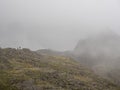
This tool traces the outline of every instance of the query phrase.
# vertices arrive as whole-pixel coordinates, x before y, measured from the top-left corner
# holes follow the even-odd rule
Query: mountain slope
[[[17,49],[7,48],[5,49],[0,49],[0,90],[119,90],[117,86],[109,81],[106,80],[101,78],[93,73],[91,70],[89,70],[81,65],[76,61],[72,60],[73,59],[63,57],[55,56],[41,55],[29,50],[30,49]]]

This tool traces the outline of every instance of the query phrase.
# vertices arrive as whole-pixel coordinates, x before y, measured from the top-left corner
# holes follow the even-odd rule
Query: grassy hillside
[[[50,56],[37,54],[36,52],[31,51],[28,49],[18,49],[20,50],[9,48],[5,48],[7,49],[0,49],[0,90],[120,90],[116,85],[106,80],[101,78],[96,75],[91,71],[81,65],[76,61],[72,60],[73,59],[63,57],[55,56]]]

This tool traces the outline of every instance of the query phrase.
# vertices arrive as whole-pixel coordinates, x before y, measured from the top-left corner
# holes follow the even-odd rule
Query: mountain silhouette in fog
[[[74,50],[74,53],[79,55],[79,54],[87,52],[88,53],[95,54],[100,53],[98,54],[103,53],[108,54],[106,53],[110,54],[110,51],[112,53],[113,52],[120,51],[120,47],[119,49],[120,43],[120,36],[117,34],[111,31],[110,32],[108,31],[106,32],[104,32],[100,34],[90,37],[86,39],[80,40]]]
[[[116,33],[111,31],[107,31],[97,35],[95,35],[86,39],[80,40],[74,50],[73,53],[76,57],[75,58],[85,65],[92,68],[96,73],[114,81],[118,83],[120,83],[120,81],[118,77],[120,76],[120,36]]]

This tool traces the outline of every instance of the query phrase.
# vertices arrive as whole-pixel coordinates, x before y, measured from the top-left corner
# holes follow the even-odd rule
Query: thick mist
[[[21,46],[22,47],[26,47],[34,50],[38,49],[45,48],[53,49],[62,51],[63,50],[72,50],[80,39],[85,38],[91,35],[105,31],[110,29],[119,34],[120,33],[119,28],[120,30],[120,1],[118,0],[0,0],[0,46],[3,47],[17,47]]]
[[[6,70],[10,72],[4,72],[7,73],[2,75],[5,77],[5,81],[0,80],[4,86],[7,79],[4,75],[11,74],[7,76],[11,76],[13,72],[15,76],[13,80],[9,78],[10,83],[15,82],[13,81],[20,80],[21,86],[27,85],[31,88],[32,82],[35,82],[38,87],[40,83],[45,88],[43,84],[46,84],[50,86],[56,86],[62,85],[60,90],[65,86],[67,90],[70,84],[72,86],[71,90],[75,87],[79,87],[83,86],[86,90],[85,83],[89,90],[94,90],[91,88],[102,90],[109,90],[109,89],[104,89],[103,86],[109,88],[115,84],[107,84],[102,80],[98,79],[87,71],[82,68],[82,65],[90,69],[95,73],[103,78],[107,79],[112,82],[120,86],[120,0],[0,0],[0,47],[7,48],[5,47],[17,48],[17,49],[9,49],[11,48],[4,49],[0,48],[0,68],[2,71]],[[30,80],[26,82],[24,79],[25,76],[27,79],[29,75],[34,75]],[[36,82],[36,74],[43,77]],[[18,82],[12,85],[15,86],[19,86]],[[70,60],[64,57],[68,57],[74,59],[69,61]],[[72,78],[75,78],[74,82],[71,83]],[[46,74],[41,74],[42,69]],[[21,83],[22,76],[24,82]],[[51,81],[55,81],[53,85],[51,83]],[[48,80],[49,83],[45,82],[44,80]],[[76,80],[80,80],[80,82],[76,82]],[[34,89],[35,85],[30,89]],[[111,88],[110,90],[118,90]],[[8,89],[9,84],[6,84]],[[25,49],[18,49],[20,47]],[[78,65],[80,61],[81,66]],[[75,74],[74,77],[70,75]],[[42,81],[43,79],[44,83],[40,82],[38,82]],[[101,83],[97,85],[98,81]],[[16,78],[18,73],[18,79]],[[56,77],[59,77],[58,81]],[[62,81],[62,84],[58,83]],[[34,51],[30,51],[29,49],[33,50]],[[58,58],[62,55],[63,57]],[[0,78],[1,77],[2,73],[0,74]],[[26,50],[25,48],[30,48]],[[41,73],[36,73],[39,71]],[[90,89],[90,84],[92,86]],[[58,72],[62,72],[61,74]],[[43,78],[45,76],[46,79]],[[50,78],[54,78],[53,80]],[[96,87],[100,87],[100,89]],[[75,62],[72,61],[76,60]]]

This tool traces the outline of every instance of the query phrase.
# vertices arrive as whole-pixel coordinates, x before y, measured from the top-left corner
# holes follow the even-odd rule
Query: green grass
[[[27,49],[23,49],[19,50],[13,49],[7,48],[9,49],[0,49],[0,90],[34,90],[32,89],[39,90],[117,90],[118,88],[118,86],[112,83],[111,82],[101,78],[93,73],[92,71],[84,67],[79,63],[78,62],[73,60],[70,58],[56,56],[52,56],[40,55],[35,52],[31,51]]]

